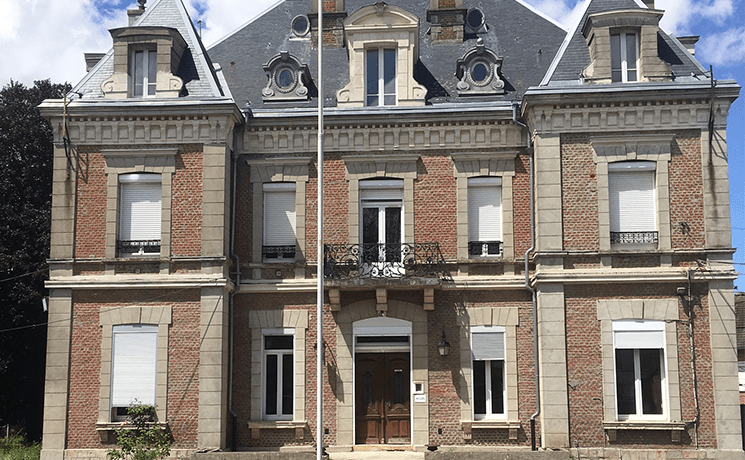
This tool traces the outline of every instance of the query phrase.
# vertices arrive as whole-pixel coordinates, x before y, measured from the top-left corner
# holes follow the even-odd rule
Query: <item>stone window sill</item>
[[[116,443],[116,435],[115,430],[120,429],[132,430],[136,426],[123,422],[98,422],[96,425],[96,431],[98,432],[101,442],[105,444],[109,444]],[[159,422],[152,424],[159,427],[162,431],[169,432],[170,428],[168,422]]]
[[[614,442],[616,441],[618,431],[635,430],[643,430],[670,431],[671,435],[671,441],[678,444],[681,440],[681,432],[686,429],[686,422],[642,421],[616,421],[614,422],[603,422],[604,429],[607,433],[609,441]]]
[[[247,426],[251,432],[252,439],[259,439],[260,437],[261,430],[272,429],[295,429],[295,438],[301,441],[304,437],[305,428],[308,427],[307,421],[248,421]]]
[[[464,439],[468,440],[472,440],[472,430],[477,429],[509,429],[509,440],[517,440],[518,436],[518,430],[522,424],[518,421],[498,420],[490,419],[485,420],[463,421],[462,426],[464,433]]]

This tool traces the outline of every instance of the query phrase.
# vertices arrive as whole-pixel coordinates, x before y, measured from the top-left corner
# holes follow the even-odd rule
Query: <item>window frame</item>
[[[612,83],[631,83],[639,81],[640,56],[639,35],[638,31],[618,31],[610,33],[610,44],[611,80]],[[629,61],[628,39],[633,36],[634,40],[635,59],[633,68],[629,67]],[[618,60],[614,56],[614,37],[618,37]],[[614,61],[619,61],[620,68],[614,66]],[[635,73],[634,78],[629,78],[630,71]],[[616,73],[620,74],[620,79],[616,77]]]
[[[146,324],[139,323],[135,324],[117,325],[112,327],[111,364],[111,375],[110,398],[111,421],[121,421],[126,419],[126,409],[135,401],[141,404],[156,405],[157,393],[158,341],[158,326],[153,324]],[[143,393],[136,396],[124,405],[116,404],[115,400],[120,393],[128,393],[123,387],[131,384],[126,376],[118,375],[117,359],[132,358],[134,354],[130,353],[123,357],[117,349],[117,338],[129,335],[136,335],[138,345],[142,345],[147,340],[153,340],[153,349],[149,351],[148,356],[142,355],[135,363],[138,367],[136,372],[131,369],[122,370],[125,374],[136,373],[137,386],[144,387],[145,376],[150,376],[152,385],[151,392],[148,396]],[[152,369],[145,369],[145,363],[152,365]],[[152,363],[147,362],[151,357]],[[124,345],[121,341],[118,345]],[[148,335],[147,339],[143,336]],[[137,388],[141,390],[145,388]]]
[[[118,175],[119,189],[118,215],[117,224],[117,252],[120,257],[159,256],[161,252],[161,245],[162,239],[163,181],[162,174],[156,173],[145,173],[134,172]],[[149,209],[143,212],[125,210],[125,199],[135,193],[146,195],[142,190],[135,192],[131,190],[125,193],[125,189],[139,186],[156,189],[160,195],[157,205],[158,209]],[[137,224],[146,221],[150,223],[151,219],[157,219],[157,224],[152,222],[153,231],[152,238],[132,238],[133,233],[138,234],[144,231],[142,226]],[[134,252],[124,251],[123,248],[128,241],[132,247],[138,246],[140,251]],[[130,200],[132,204],[138,203],[143,204],[148,200]],[[125,216],[129,216],[129,228],[126,228]],[[148,251],[148,248],[157,248],[157,251]],[[124,234],[128,234],[130,238],[124,240]],[[157,226],[157,232],[154,231]]]
[[[263,216],[262,259],[265,262],[275,263],[278,262],[294,262],[297,249],[297,218],[298,214],[297,209],[297,183],[293,182],[271,182],[262,184]],[[267,244],[268,240],[277,237],[278,234],[270,223],[270,217],[268,213],[270,207],[267,203],[268,199],[274,194],[277,199],[282,192],[292,196],[292,210],[289,216],[289,223],[292,236],[292,243],[284,244],[271,245]],[[270,252],[278,255],[278,257],[269,257],[270,251],[266,248],[279,248]],[[281,229],[283,233],[289,229]],[[288,257],[282,257],[286,253]]]
[[[262,405],[261,406],[262,420],[271,421],[277,421],[294,420],[295,408],[296,404],[295,397],[295,363],[296,359],[295,354],[295,328],[269,328],[261,330],[261,386]],[[277,414],[269,414],[267,410],[268,398],[268,387],[267,358],[271,355],[278,356],[277,372],[276,379],[277,386],[276,391],[276,410]],[[290,356],[290,361],[292,365],[291,373],[290,377],[292,380],[290,387],[291,392],[292,410],[289,414],[284,413],[283,401],[284,375],[284,356]],[[284,349],[266,349],[266,337],[275,336],[290,337],[293,345],[289,352]]]
[[[140,46],[132,48],[129,53],[130,63],[130,76],[131,80],[130,93],[132,98],[146,98],[155,97],[157,93],[157,75],[158,71],[157,58],[157,49],[154,47],[145,47]],[[142,53],[142,65],[138,67],[138,54]],[[141,78],[138,78],[138,72],[142,72]]]
[[[656,172],[656,163],[651,161],[622,161],[608,164],[608,195],[611,243],[613,245],[622,245],[626,248],[639,247],[656,247],[659,240],[659,217]],[[628,185],[631,181],[627,180],[621,181],[617,178],[623,174],[651,176],[651,189],[637,190],[635,195],[622,201],[612,192],[631,192],[615,185],[620,184]],[[639,204],[642,202],[653,209],[642,208],[643,212],[639,212]],[[637,183],[642,182],[644,178],[636,177]],[[648,225],[652,228],[643,229],[643,224]]]
[[[613,358],[616,405],[616,419],[620,421],[665,421],[669,419],[669,395],[665,334],[665,323],[661,321],[644,320],[640,321],[632,320],[613,321],[612,327],[613,335]],[[660,414],[643,414],[643,394],[640,358],[641,350],[659,350],[660,369]],[[618,396],[619,374],[618,350],[633,350],[635,413],[631,414],[620,414]],[[625,344],[619,344],[618,333],[643,334],[646,340],[655,335],[653,341],[659,342],[659,347],[632,348]]]
[[[470,331],[470,337],[472,358],[471,365],[471,387],[474,403],[472,404],[473,412],[473,420],[506,420],[508,412],[508,394],[506,382],[507,366],[506,359],[507,355],[506,346],[506,328],[503,326],[471,326]],[[476,359],[475,352],[474,339],[477,334],[496,334],[501,335],[502,349],[502,358],[484,359]],[[502,389],[501,400],[502,408],[502,412],[495,413],[493,405],[495,400],[491,390],[493,388],[492,373],[488,371],[494,361],[501,361],[502,365],[501,385]],[[484,378],[484,388],[485,412],[482,414],[476,412],[476,377],[475,362],[483,362],[485,367]]]
[[[397,61],[398,51],[397,47],[380,46],[376,47],[369,47],[365,49],[365,107],[375,107],[394,106],[398,105],[398,80],[397,69],[398,65]],[[372,52],[377,52],[377,75],[371,75],[372,70],[370,66],[370,56]],[[389,72],[393,72],[393,78],[391,84],[393,87],[393,93],[386,92],[386,78]],[[377,93],[369,93],[370,88],[375,81],[377,81]],[[389,53],[392,53],[392,69],[387,66]],[[377,104],[371,104],[371,97],[376,98]],[[388,103],[389,98],[393,99],[392,103]]]
[[[468,222],[468,258],[495,257],[501,257],[503,250],[503,222],[504,218],[502,192],[502,178],[499,176],[480,176],[467,178],[468,192],[467,202]],[[498,204],[498,209],[492,213],[498,214],[498,221],[496,225],[493,223],[486,223],[487,230],[482,234],[482,217],[481,206],[478,210],[478,215],[473,216],[474,203],[476,196],[474,196],[476,189],[488,189],[494,192],[498,192]],[[493,232],[499,233],[495,238],[480,238],[485,233],[491,234]],[[481,250],[477,253],[474,251],[476,244],[480,244]],[[474,223],[479,227],[476,231],[473,227]],[[488,203],[493,207],[495,203]],[[494,216],[485,216],[486,219]]]

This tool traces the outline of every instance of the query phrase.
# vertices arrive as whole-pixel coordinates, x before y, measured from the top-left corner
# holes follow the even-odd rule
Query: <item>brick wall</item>
[[[95,428],[98,417],[100,386],[102,333],[99,318],[99,311],[135,305],[172,306],[172,324],[169,333],[168,394],[167,418],[174,437],[173,449],[193,449],[197,447],[199,338],[199,322],[200,308],[199,291],[170,292],[153,290],[123,291],[110,290],[106,291],[85,291],[74,293],[72,325],[67,447],[71,449],[102,449],[111,446],[102,444]]]
[[[87,174],[78,181],[76,236],[75,256],[79,258],[101,258],[105,257],[107,194],[107,177],[105,173],[105,164],[103,156],[98,147],[81,146],[78,154],[88,158]]]
[[[672,247],[682,249],[703,248],[705,244],[705,228],[702,168],[701,145],[700,132],[684,132],[677,134],[676,139],[673,143],[672,157],[669,168],[670,188],[670,214]]]
[[[431,242],[439,243],[443,256],[447,259],[455,259],[457,255],[456,226],[456,211],[457,207],[456,190],[456,181],[453,174],[453,162],[445,156],[422,156],[418,164],[418,178],[414,184],[415,228],[414,233],[416,242],[426,243]]]
[[[582,135],[561,135],[562,182],[562,197],[564,232],[564,250],[597,250],[599,246],[598,219],[598,191],[596,166],[593,161],[593,150],[589,143],[589,137]]]
[[[171,240],[171,252],[173,256],[180,257],[197,256],[201,255],[202,205],[202,188],[203,158],[201,145],[180,146],[176,161],[176,172],[173,176],[172,191]]]

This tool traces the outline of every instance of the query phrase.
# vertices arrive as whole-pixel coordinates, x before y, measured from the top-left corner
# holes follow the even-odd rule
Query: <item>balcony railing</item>
[[[324,245],[324,276],[328,279],[381,278],[437,277],[444,278],[448,276],[445,266],[445,262],[440,250],[438,243],[403,243],[401,244],[336,244]]]
[[[469,256],[475,256],[473,257],[484,256],[496,256],[501,255],[502,251],[502,241],[469,241],[468,246]]]
[[[284,260],[284,259],[292,261],[295,257],[296,245],[287,245],[285,246],[263,246],[262,249],[263,258],[271,260]]]
[[[658,232],[654,231],[655,232],[611,232],[610,235],[612,244],[658,244]]]
[[[118,252],[120,256],[143,255],[159,254],[161,251],[161,240],[119,240],[117,246]]]

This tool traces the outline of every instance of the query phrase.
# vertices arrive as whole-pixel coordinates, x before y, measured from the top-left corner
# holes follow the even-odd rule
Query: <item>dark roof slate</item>
[[[579,81],[581,72],[591,63],[588,46],[582,32],[588,16],[599,12],[628,9],[638,9],[645,8],[634,0],[591,0],[578,25],[570,30],[571,35],[568,45],[562,54],[557,56],[558,62],[553,72],[549,77],[549,83],[573,81]],[[704,75],[704,71],[691,55],[685,50],[675,38],[660,30],[658,34],[659,57],[671,65],[673,73],[676,76]]]
[[[548,69],[567,32],[518,0],[464,0],[464,8],[480,7],[484,13],[489,31],[478,35],[484,39],[486,47],[504,58],[502,70],[507,92],[499,96],[459,97],[456,88],[456,61],[476,45],[476,36],[456,44],[433,44],[428,33],[430,25],[425,18],[430,0],[388,0],[388,4],[398,6],[418,16],[420,20],[419,62],[415,66],[414,78],[428,89],[427,101],[432,104],[517,100],[531,86],[537,85]],[[317,105],[314,96],[309,102],[263,102],[261,91],[268,81],[262,66],[281,51],[287,51],[309,66],[312,78],[317,76],[317,51],[309,39],[291,38],[291,21],[296,16],[310,12],[311,0],[285,0],[262,15],[208,49],[212,61],[219,64],[237,104],[242,107],[249,102],[251,108],[271,108],[308,107]],[[336,92],[348,83],[349,69],[347,49],[323,49],[325,106],[336,106]],[[374,0],[347,0],[345,7],[349,15],[361,8],[375,3]]]

